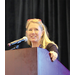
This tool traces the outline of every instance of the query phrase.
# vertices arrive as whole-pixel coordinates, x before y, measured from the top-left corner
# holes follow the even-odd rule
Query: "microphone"
[[[23,38],[16,40],[12,42],[8,43],[8,47],[9,46],[13,45],[18,44],[25,41],[25,43],[28,39],[25,35]]]

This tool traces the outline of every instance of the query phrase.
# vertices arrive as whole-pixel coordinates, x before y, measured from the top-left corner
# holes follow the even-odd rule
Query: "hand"
[[[50,51],[49,54],[52,62],[56,60],[57,59],[58,55],[56,52],[52,51]]]

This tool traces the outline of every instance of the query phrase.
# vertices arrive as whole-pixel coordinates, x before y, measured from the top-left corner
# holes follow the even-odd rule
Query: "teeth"
[[[34,37],[36,36],[31,36]]]

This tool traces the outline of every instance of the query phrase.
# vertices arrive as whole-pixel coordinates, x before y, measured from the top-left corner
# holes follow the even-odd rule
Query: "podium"
[[[70,75],[70,71],[56,59],[54,62],[52,62],[49,56],[49,52],[45,49],[40,48],[36,47],[34,48],[25,48],[13,50],[9,50],[5,51],[5,75]]]

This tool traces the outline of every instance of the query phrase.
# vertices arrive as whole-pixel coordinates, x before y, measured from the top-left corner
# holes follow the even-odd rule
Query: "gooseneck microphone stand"
[[[14,50],[19,48],[19,45],[16,45],[16,46],[10,49],[10,50]]]

